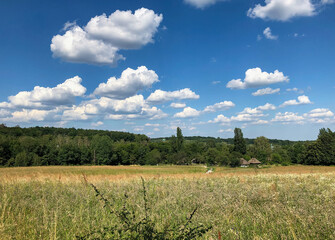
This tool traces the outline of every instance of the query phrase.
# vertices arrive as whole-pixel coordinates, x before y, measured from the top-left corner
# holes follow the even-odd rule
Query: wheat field
[[[121,206],[125,200],[123,196],[127,193],[129,205],[140,216],[144,214],[143,210],[142,187],[140,177],[145,179],[150,216],[160,228],[183,221],[195,207],[199,207],[192,222],[211,225],[212,229],[201,238],[206,239],[335,239],[335,167],[294,166],[251,169],[215,167],[213,174],[206,174],[205,166],[119,166],[113,167],[103,166],[0,168],[0,239],[74,239],[80,235],[103,228],[118,220],[107,212],[89,183],[93,183],[115,206]]]

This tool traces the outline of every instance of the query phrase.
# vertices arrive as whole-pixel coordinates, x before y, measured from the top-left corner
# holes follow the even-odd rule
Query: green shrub
[[[148,204],[147,193],[145,183],[143,177],[142,180],[144,207],[144,216],[140,216],[135,210],[134,206],[130,206],[128,200],[128,195],[124,193],[123,206],[119,208],[115,206],[99,191],[95,185],[91,184],[97,196],[103,202],[104,206],[108,210],[110,214],[117,218],[119,222],[113,223],[109,226],[81,236],[77,236],[77,240],[96,239],[112,239],[143,240],[168,240],[172,239],[179,240],[191,240],[202,236],[209,231],[213,227],[202,225],[204,224],[195,225],[192,223],[192,219],[199,207],[195,207],[191,214],[185,221],[185,222],[179,225],[174,224],[170,224],[162,229],[158,229],[157,225],[157,221],[153,221],[150,217],[150,208]]]

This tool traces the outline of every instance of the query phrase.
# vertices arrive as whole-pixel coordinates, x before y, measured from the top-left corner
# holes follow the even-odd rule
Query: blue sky
[[[208,0],[76,1],[11,1],[0,2],[0,121],[10,126],[53,126],[116,130],[147,134],[151,137],[171,136],[179,125],[185,135],[215,136],[225,138],[234,136],[232,130],[236,127],[242,127],[245,137],[265,136],[269,138],[300,140],[315,139],[321,127],[334,128],[335,56],[335,2],[331,0],[262,0],[258,1],[232,0],[228,1]]]

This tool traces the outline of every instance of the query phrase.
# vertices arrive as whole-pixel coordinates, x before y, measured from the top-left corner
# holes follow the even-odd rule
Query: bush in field
[[[140,216],[134,211],[132,206],[129,206],[127,193],[124,196],[124,203],[122,207],[118,209],[92,184],[91,185],[95,191],[97,196],[104,203],[104,207],[109,210],[109,214],[116,216],[120,223],[114,223],[110,226],[89,234],[81,236],[77,236],[77,239],[81,240],[92,239],[112,239],[143,240],[167,240],[171,239],[180,240],[191,240],[200,237],[209,231],[213,227],[209,226],[205,226],[201,224],[197,225],[192,224],[192,219],[197,210],[197,206],[183,224],[179,225],[169,224],[170,226],[166,227],[162,230],[158,230],[157,223],[150,218],[150,208],[148,205],[147,193],[143,177],[142,179],[144,207],[144,216]]]

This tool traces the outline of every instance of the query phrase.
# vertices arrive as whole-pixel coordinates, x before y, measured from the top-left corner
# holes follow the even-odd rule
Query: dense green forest
[[[151,139],[144,135],[113,131],[89,130],[71,128],[37,127],[28,128],[10,127],[0,124],[0,166],[29,166],[52,165],[144,165],[169,164],[194,164],[199,163],[211,165],[238,166],[240,157],[250,160],[253,156],[265,164],[279,164],[283,165],[296,164],[323,165],[335,165],[335,133],[328,129],[321,129],[317,141],[302,141],[298,142],[278,140],[270,140],[264,137],[259,137],[255,139],[245,139],[241,129],[235,128],[235,137],[231,139],[226,139],[206,137],[184,137],[179,127],[175,137]]]

